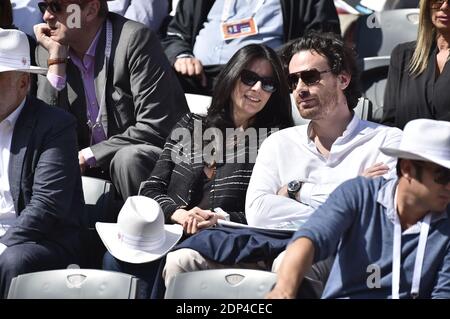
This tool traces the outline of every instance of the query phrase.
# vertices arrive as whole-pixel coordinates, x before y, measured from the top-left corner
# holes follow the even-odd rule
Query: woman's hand
[[[221,217],[209,210],[205,210],[195,207],[189,210],[181,209],[176,210],[172,216],[171,219],[175,222],[183,226],[184,231],[188,234],[195,234],[201,229],[207,228],[217,224],[217,219]]]

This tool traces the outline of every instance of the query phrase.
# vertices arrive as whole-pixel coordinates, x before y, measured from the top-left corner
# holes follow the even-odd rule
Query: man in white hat
[[[12,278],[20,274],[50,269],[65,268],[70,264],[79,263],[82,250],[80,234],[81,227],[85,226],[85,215],[80,173],[77,160],[76,121],[72,116],[63,111],[49,106],[31,96],[27,96],[30,83],[30,73],[46,73],[46,69],[31,66],[28,41],[26,35],[21,31],[0,29],[0,260],[0,298],[6,296]]]
[[[312,263],[327,258],[337,250],[337,255],[322,297],[331,298],[450,298],[450,129],[450,122],[421,119],[409,122],[405,128],[399,148],[380,148],[385,154],[398,157],[397,172],[398,178],[389,180],[381,178],[369,179],[361,177],[348,181],[335,190],[326,201],[295,234],[279,269],[277,285],[267,297],[274,298],[294,298],[305,273]]]

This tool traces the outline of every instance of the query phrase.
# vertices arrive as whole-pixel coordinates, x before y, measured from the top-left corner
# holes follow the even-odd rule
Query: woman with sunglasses
[[[220,74],[206,117],[190,113],[180,120],[167,140],[163,151],[149,179],[141,185],[140,194],[155,199],[160,205],[165,215],[166,223],[177,223],[182,225],[186,234],[193,234],[204,228],[214,226],[221,217],[239,223],[246,223],[244,211],[246,192],[256,157],[257,150],[262,141],[272,129],[280,129],[292,126],[291,105],[288,87],[280,60],[273,50],[263,45],[251,44],[240,49],[233,56]],[[104,268],[132,273],[152,283],[150,265],[142,266],[122,263],[107,253],[104,260]],[[226,214],[214,213],[215,208],[221,208]],[[248,134],[249,138],[245,140],[245,134],[250,132],[256,134]]]
[[[266,46],[253,44],[240,49],[225,67],[216,86],[211,105],[205,118],[192,114],[186,115],[176,126],[166,144],[162,154],[153,171],[151,178],[142,185],[140,194],[150,197],[159,202],[165,214],[167,223],[180,223],[184,228],[186,233],[192,234],[203,228],[213,226],[219,216],[211,211],[218,207],[230,213],[232,221],[245,223],[244,208],[244,198],[254,162],[257,149],[252,149],[253,140],[245,144],[245,163],[238,163],[239,150],[230,156],[230,149],[236,146],[229,132],[242,132],[254,129],[261,133],[265,129],[284,128],[292,125],[291,110],[288,88],[281,65],[274,51]],[[215,135],[223,135],[222,141],[206,136],[210,134],[196,134],[194,127],[202,128],[202,132],[218,130]],[[185,139],[180,140],[177,134],[182,128],[191,134],[192,138],[187,140],[192,145],[184,145]],[[190,149],[192,150],[191,154],[184,153],[181,159],[179,155],[180,149]],[[262,142],[264,136],[257,136],[258,142]],[[205,137],[199,141],[197,137],[202,135]],[[198,157],[203,159],[199,164]]]
[[[450,68],[446,67],[450,58],[450,4],[448,0],[420,0],[419,28],[417,41],[400,44],[393,50],[386,87],[384,102],[382,123],[403,129],[406,123],[416,118],[425,118],[450,121],[450,92],[449,88],[450,78]]]

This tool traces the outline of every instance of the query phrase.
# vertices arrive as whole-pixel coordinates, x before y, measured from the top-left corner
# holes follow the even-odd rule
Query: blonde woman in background
[[[384,102],[384,109],[382,123],[403,129],[406,123],[416,118],[425,118],[450,121],[450,68],[448,64],[450,57],[450,5],[449,0],[420,0],[420,11],[418,35],[417,41],[400,44],[393,50],[386,87]]]

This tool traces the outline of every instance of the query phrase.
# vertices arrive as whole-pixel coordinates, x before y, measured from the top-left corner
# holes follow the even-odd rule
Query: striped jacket
[[[197,204],[191,202],[194,185],[199,178],[203,178],[203,169],[205,165],[203,158],[208,146],[203,147],[204,143],[202,137],[205,130],[205,118],[195,114],[189,113],[182,118],[175,126],[167,139],[162,153],[149,179],[141,184],[140,194],[155,199],[160,205],[165,215],[166,223],[172,223],[171,216],[178,208],[191,209]],[[238,150],[232,153],[224,152],[223,163],[217,164],[216,171],[212,181],[211,189],[209,193],[209,209],[219,207],[230,214],[230,219],[235,222],[246,223],[244,211],[245,207],[245,197],[255,160],[257,151],[262,142],[270,133],[265,130],[258,131],[257,143],[246,143],[239,147],[233,146]],[[245,161],[241,160],[245,154]]]

